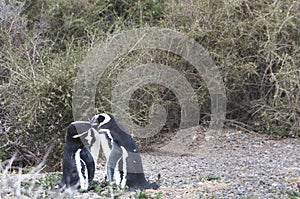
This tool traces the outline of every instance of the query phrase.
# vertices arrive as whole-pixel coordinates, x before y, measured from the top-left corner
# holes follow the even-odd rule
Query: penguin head
[[[117,119],[117,118],[110,114],[105,113],[101,113],[94,116],[93,117],[90,122],[92,126],[98,130],[98,131],[102,129],[108,129],[112,130],[113,129],[116,131],[120,132],[120,131],[124,132],[128,132],[128,131]]]
[[[93,127],[97,127],[98,129],[103,127],[104,126],[105,126],[109,128],[113,122],[114,120],[113,116],[109,114],[103,113],[99,114],[98,114],[94,116],[93,117],[90,122]]]
[[[85,136],[92,127],[93,126],[89,123],[91,122],[79,121],[75,121],[77,122],[73,122],[67,127],[66,134],[66,142],[69,142],[80,141],[80,137]]]

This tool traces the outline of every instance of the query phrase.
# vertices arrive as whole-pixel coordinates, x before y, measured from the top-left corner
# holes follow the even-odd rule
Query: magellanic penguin
[[[85,135],[90,131],[92,127],[90,122],[78,121],[70,124],[67,128],[66,133],[64,150],[63,157],[63,173],[61,182],[55,187],[62,189],[62,191],[66,190],[67,188],[74,189],[88,190],[91,189],[90,182],[93,180],[95,171],[95,163],[93,158],[88,148],[82,143],[81,137]]]
[[[128,134],[126,129],[119,123],[115,117],[110,114],[103,113],[94,116],[91,121],[92,126],[96,127],[99,134],[104,133],[106,136],[107,143],[102,142],[102,145],[107,161],[106,165],[107,169],[107,175],[110,182],[115,182],[123,188],[126,186],[130,189],[149,189],[151,188],[156,189],[159,187],[157,183],[150,183],[146,180],[143,169],[140,153],[136,144],[131,135]]]

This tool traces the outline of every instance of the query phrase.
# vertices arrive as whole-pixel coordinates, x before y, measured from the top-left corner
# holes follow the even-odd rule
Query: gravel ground
[[[163,192],[163,198],[205,198],[209,197],[220,198],[294,198],[300,198],[300,166],[300,139],[288,139],[274,140],[262,135],[230,131],[222,135],[216,140],[207,142],[202,138],[205,136],[198,135],[197,140],[188,147],[188,150],[182,151],[177,149],[185,148],[179,144],[169,148],[169,155],[166,147],[149,154],[143,154],[143,160],[145,172],[149,179],[154,180],[159,172],[161,176],[160,180],[161,188],[153,192]],[[177,151],[181,152],[181,154],[173,153]]]
[[[216,139],[205,141],[202,127],[194,128],[180,131],[173,137],[173,141],[166,144],[161,142],[155,146],[150,146],[147,151],[142,153],[143,164],[146,177],[151,181],[158,181],[160,185],[159,190],[146,190],[146,192],[154,196],[161,192],[161,198],[187,198],[187,199],[200,198],[300,198],[300,139],[273,139],[267,136],[263,135],[228,130]],[[102,198],[92,191],[85,193],[77,193],[71,198]],[[95,178],[96,181],[102,181],[104,174],[104,164],[99,162]],[[135,192],[127,192],[118,198],[126,199],[133,195]],[[48,197],[59,198],[53,191]],[[11,195],[6,195],[10,197],[1,196],[5,198],[11,198]]]

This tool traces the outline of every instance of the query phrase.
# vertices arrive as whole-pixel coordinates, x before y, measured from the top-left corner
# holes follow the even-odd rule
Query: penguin
[[[92,127],[90,122],[81,121],[77,121],[70,124],[67,128],[66,133],[64,150],[63,157],[63,173],[61,181],[55,188],[60,188],[63,192],[67,188],[85,190],[89,190],[93,188],[90,186],[90,182],[93,180],[95,171],[95,164],[94,159],[89,150],[82,142],[81,137],[87,135],[89,131],[91,131]]]
[[[110,114],[103,113],[94,116],[90,122],[93,127],[96,128],[99,133],[104,133],[106,138],[107,143],[103,142],[107,146],[103,147],[107,162],[106,163],[106,171],[109,182],[114,182],[123,188],[127,186],[130,190],[141,189],[156,189],[160,186],[156,183],[151,183],[146,180],[143,169],[142,162],[139,150],[132,136],[127,133],[128,132],[118,121],[114,116]]]

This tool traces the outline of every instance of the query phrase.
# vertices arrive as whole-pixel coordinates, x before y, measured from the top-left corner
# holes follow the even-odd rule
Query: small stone
[[[237,192],[238,195],[244,195],[245,191],[246,190],[242,187],[238,189]]]
[[[283,185],[277,182],[274,182],[274,184],[273,182],[271,186],[277,188],[283,187],[281,186]]]
[[[258,184],[261,185],[265,185],[266,184],[263,180],[259,180]]]

